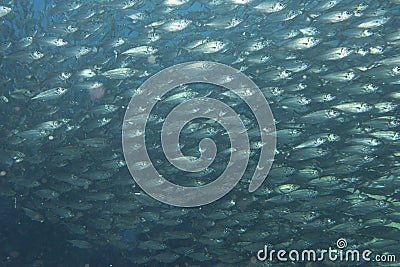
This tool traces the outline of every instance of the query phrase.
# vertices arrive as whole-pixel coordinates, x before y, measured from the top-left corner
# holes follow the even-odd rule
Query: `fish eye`
[[[378,203],[379,206],[382,206],[386,204],[384,200],[380,200]]]
[[[279,8],[283,8],[286,6],[282,3],[278,3],[277,6]]]
[[[395,74],[399,74],[400,72],[400,66],[395,66],[397,67],[392,68],[392,72]]]
[[[329,7],[333,7],[336,3],[336,1],[329,1],[328,4]]]
[[[338,112],[334,110],[330,110],[328,114],[332,116],[334,116],[338,115]]]
[[[293,135],[295,135],[300,133],[300,131],[296,129],[293,129],[289,132]]]

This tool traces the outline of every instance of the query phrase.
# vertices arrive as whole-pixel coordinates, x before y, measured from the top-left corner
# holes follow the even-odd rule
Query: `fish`
[[[221,18],[216,18],[216,19],[206,23],[203,25],[210,27],[218,29],[225,29],[225,30],[233,28],[237,26],[244,21],[244,20],[239,17],[227,18],[223,17]]]
[[[160,29],[169,32],[176,32],[181,31],[188,27],[192,22],[192,21],[185,19],[180,19],[182,20],[177,20],[169,21],[161,25]]]
[[[53,37],[44,37],[40,39],[39,42],[52,46],[60,47],[65,46],[69,43],[65,40],[61,38]]]
[[[101,75],[106,77],[110,79],[124,79],[133,76],[135,72],[136,71],[130,68],[116,68],[118,69],[114,69],[103,72]]]
[[[88,242],[84,240],[68,240],[68,241],[72,246],[77,247],[81,249],[87,249],[92,248],[92,245]]]
[[[287,48],[294,50],[303,50],[311,48],[317,46],[320,42],[321,41],[317,38],[313,37],[302,37],[295,39],[287,44]]]
[[[345,10],[347,11],[337,11],[329,12],[323,15],[317,17],[317,19],[323,22],[332,23],[342,22],[349,19],[353,16],[353,13],[350,11]]]
[[[278,12],[286,8],[287,6],[287,5],[279,1],[275,1],[274,0],[270,1],[266,1],[254,7],[256,10],[265,13],[273,13]]]
[[[202,43],[196,46],[189,51],[197,53],[211,54],[216,53],[223,51],[227,46],[227,43],[223,41],[216,40],[216,41],[209,40],[207,41]]]
[[[1,237],[5,266],[52,265],[62,257],[64,266],[103,265],[132,266],[287,266],[277,258],[267,262],[259,261],[257,253],[267,245],[269,251],[301,251],[337,249],[338,239],[346,239],[347,247],[340,251],[369,249],[375,255],[398,256],[400,220],[399,180],[400,170],[400,126],[399,107],[400,61],[399,0],[376,1],[314,0],[166,0],[154,1],[132,0],[6,1],[0,5],[0,143],[0,194],[3,229]],[[234,188],[223,187],[224,196],[206,205],[195,207],[178,207],[153,198],[131,175],[157,170],[155,179],[144,179],[147,185],[179,197],[178,191],[169,191],[168,182],[188,187],[204,188],[214,181],[229,168],[234,169],[241,164],[247,166]],[[189,74],[201,80],[195,69],[210,70],[220,86],[210,83],[176,83],[167,75],[157,80],[159,88],[148,86],[155,74],[174,65],[193,61],[177,76],[186,81]],[[276,135],[276,145],[271,167],[259,189],[248,192],[254,173],[264,170],[259,163],[262,151],[270,145],[262,137]],[[224,64],[249,77],[260,90],[260,95],[235,75],[227,75],[208,61]],[[265,117],[256,117],[256,111],[265,111],[265,106],[253,106],[248,99],[268,101],[273,117],[272,122],[260,129]],[[199,162],[210,164],[193,172],[177,168]],[[208,104],[194,105],[198,98],[216,100],[220,105]],[[124,125],[136,126],[145,121],[145,127],[123,131]],[[153,95],[158,90],[168,89],[164,85],[176,86],[163,95]],[[248,148],[234,148],[230,142],[246,143],[248,138]],[[179,139],[177,144],[161,142],[167,137]],[[141,98],[140,104],[130,106],[131,97]],[[215,148],[215,158],[210,156],[206,143]],[[344,264],[325,259],[324,265]],[[241,140],[230,140],[239,130]],[[395,267],[397,262],[389,261],[381,264]],[[132,117],[125,117],[133,108],[137,113]],[[300,265],[314,266],[313,262],[301,261]],[[27,247],[35,248],[28,253],[19,253]],[[188,199],[194,199],[196,194],[187,194]],[[362,260],[354,265],[369,265]],[[133,141],[127,145],[122,137]],[[221,110],[222,105],[233,113]],[[171,120],[171,111],[177,116]]]
[[[156,53],[157,53],[158,49],[151,46],[137,46],[139,47],[134,47],[127,50],[121,53],[122,55],[135,56],[145,56],[152,55]]]
[[[189,2],[189,0],[165,0],[163,3],[163,5],[170,7],[174,7],[183,5]]]
[[[57,87],[58,88],[49,89],[42,92],[32,97],[32,100],[45,100],[45,101],[49,100],[53,100],[58,98],[62,96],[68,92],[68,90],[67,88]]]
[[[0,17],[2,17],[10,13],[12,10],[10,7],[4,6],[0,6]]]
[[[348,103],[345,103],[333,106],[333,108],[335,108],[341,110],[345,112],[356,113],[361,113],[370,111],[373,107],[373,106],[367,103],[361,102],[352,102]]]

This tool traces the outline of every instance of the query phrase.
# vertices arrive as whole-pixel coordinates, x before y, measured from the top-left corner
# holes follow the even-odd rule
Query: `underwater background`
[[[400,0],[214,0],[114,1],[100,0],[72,1],[22,0],[0,2],[0,266],[341,266],[397,266],[400,246],[400,119],[399,115],[400,83]],[[252,193],[247,190],[263,148],[262,133],[252,110],[239,96],[222,87],[201,83],[178,86],[159,100],[146,124],[146,147],[153,165],[163,177],[182,186],[201,186],[214,180],[227,168],[232,151],[226,129],[214,120],[200,118],[190,121],[179,134],[181,151],[189,160],[200,157],[199,142],[205,138],[213,138],[217,148],[216,160],[208,167],[198,173],[185,172],[174,167],[163,154],[160,133],[167,115],[179,104],[198,97],[210,97],[226,103],[237,113],[246,129],[250,144],[249,162],[243,177],[231,192],[211,204],[193,208],[173,207],[151,198],[135,183],[126,165],[122,147],[122,125],[126,108],[142,83],[161,70],[179,63],[197,60],[219,62],[239,70],[252,79],[265,96],[273,114],[276,127],[277,144],[272,168],[262,186]],[[346,240],[344,249],[371,250],[374,261],[302,261],[258,260],[257,253],[265,247],[276,250],[320,250],[338,247],[338,240]],[[375,255],[384,255],[386,262],[378,262]]]

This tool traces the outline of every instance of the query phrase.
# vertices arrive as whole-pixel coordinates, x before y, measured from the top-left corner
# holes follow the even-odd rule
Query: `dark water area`
[[[2,210],[2,220],[0,221],[1,235],[0,248],[1,266],[20,267],[29,267],[52,266],[58,267],[69,266],[83,266],[87,263],[91,263],[95,266],[110,266],[104,263],[109,259],[113,258],[113,254],[105,254],[107,250],[90,252],[74,248],[59,240],[65,240],[67,233],[66,229],[61,225],[53,224],[46,222],[32,222],[32,220],[26,217],[21,209],[6,208]],[[9,202],[7,199],[2,199],[2,203]],[[7,204],[13,205],[12,202]]]

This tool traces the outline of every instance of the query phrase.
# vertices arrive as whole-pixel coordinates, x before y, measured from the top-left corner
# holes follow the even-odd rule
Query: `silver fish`
[[[38,94],[31,99],[33,100],[37,100],[35,99],[44,100],[53,100],[58,98],[64,95],[68,92],[68,89],[60,87],[56,88],[55,88],[44,91]]]

